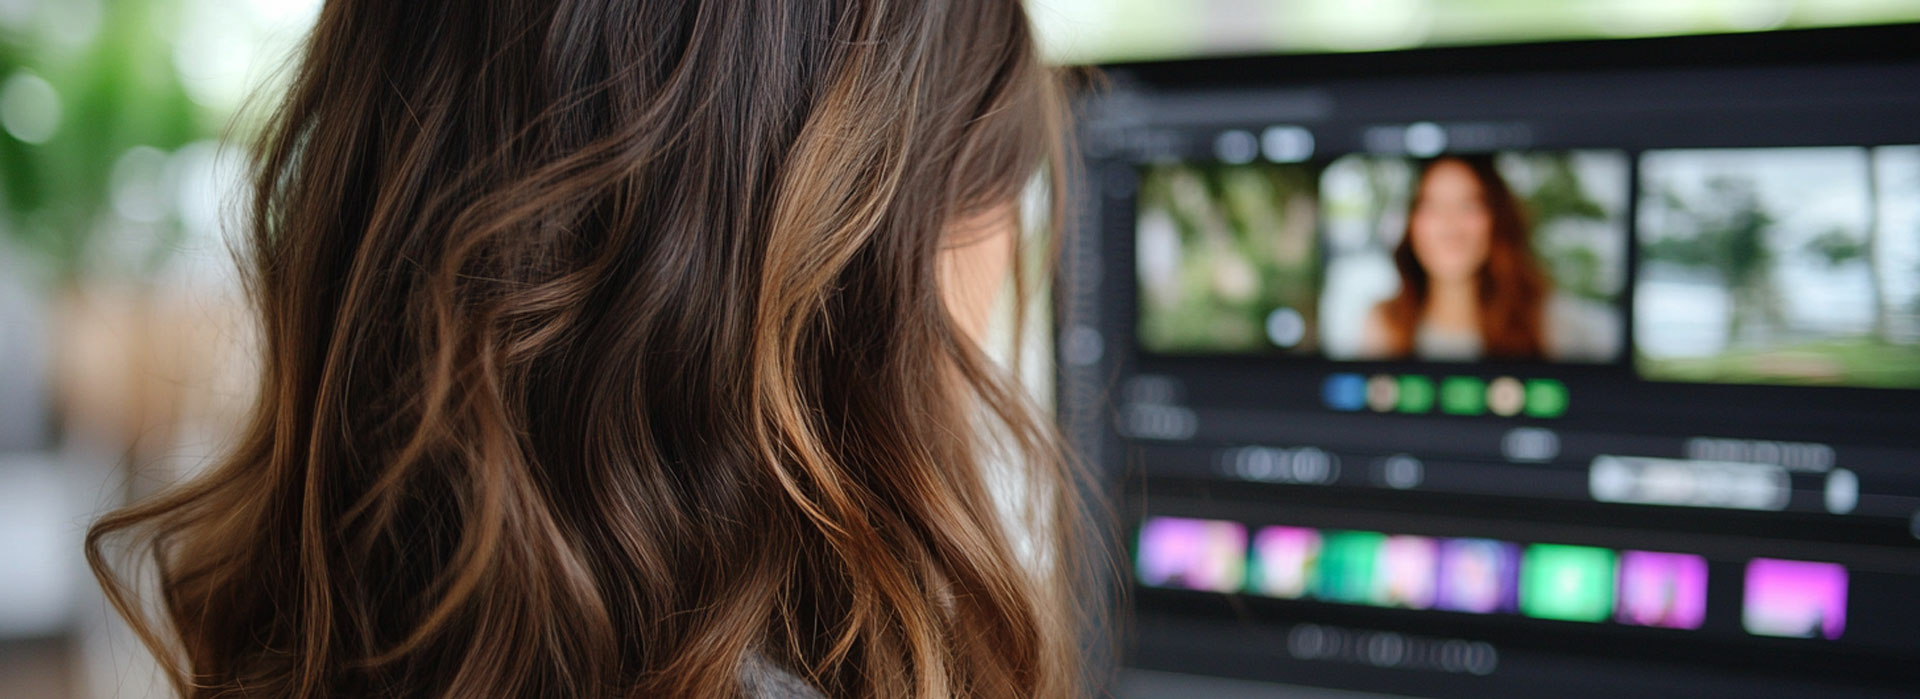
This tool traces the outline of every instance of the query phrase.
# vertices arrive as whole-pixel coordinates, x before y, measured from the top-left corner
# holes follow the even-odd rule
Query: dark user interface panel
[[[1087,164],[1081,234],[1066,254],[1060,347],[1064,421],[1079,446],[1121,483],[1133,614],[1127,664],[1148,670],[1417,695],[1894,694],[1915,689],[1920,653],[1920,66],[1911,27],[1876,30],[1112,66],[1104,93],[1082,107],[1081,146]]]

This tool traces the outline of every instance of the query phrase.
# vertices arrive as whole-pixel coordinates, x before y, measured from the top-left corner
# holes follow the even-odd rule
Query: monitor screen
[[[1086,190],[1061,273],[1061,417],[1071,439],[1115,483],[1129,582],[1122,696],[1259,695],[1280,684],[1410,696],[1707,694],[1883,697],[1920,684],[1920,159],[1920,30],[1897,27],[1751,35],[1107,66],[1106,87],[1080,106]]]

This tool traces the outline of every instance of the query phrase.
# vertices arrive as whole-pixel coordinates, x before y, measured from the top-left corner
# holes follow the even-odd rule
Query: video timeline
[[[1135,558],[1139,584],[1156,588],[1261,596],[1281,599],[1485,615],[1515,615],[1547,621],[1601,623],[1683,630],[1700,630],[1713,604],[1736,604],[1744,632],[1757,636],[1839,640],[1847,628],[1848,571],[1842,564],[1754,557],[1745,563],[1741,597],[1731,600],[1709,599],[1709,562],[1701,555],[1547,543],[1519,543],[1483,538],[1448,538],[1287,526],[1249,527],[1236,521],[1150,516],[1140,527]]]

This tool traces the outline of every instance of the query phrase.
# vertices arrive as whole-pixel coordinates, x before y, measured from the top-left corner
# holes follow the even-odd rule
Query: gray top
[[[1459,331],[1442,328],[1422,321],[1418,326],[1415,339],[1415,356],[1423,360],[1434,361],[1475,361],[1483,354],[1483,341],[1478,331]]]
[[[1548,299],[1544,314],[1544,350],[1548,359],[1556,361],[1599,362],[1611,361],[1619,352],[1621,341],[1620,319],[1617,311],[1598,303],[1561,294],[1556,294]],[[1442,329],[1423,322],[1418,327],[1415,340],[1415,353],[1418,358],[1431,361],[1474,361],[1480,359],[1485,351],[1479,332]]]
[[[748,699],[826,699],[817,689],[801,678],[780,667],[758,653],[749,653],[741,669],[740,676],[744,696]]]

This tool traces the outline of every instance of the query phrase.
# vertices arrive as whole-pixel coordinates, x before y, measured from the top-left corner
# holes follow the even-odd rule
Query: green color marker
[[[1433,409],[1436,392],[1432,380],[1424,376],[1414,375],[1404,375],[1399,377],[1399,399],[1396,410],[1403,413],[1426,413]]]
[[[1567,388],[1561,381],[1549,379],[1534,379],[1526,382],[1525,414],[1537,418],[1558,418],[1566,413],[1569,403],[1569,393]]]
[[[1486,385],[1484,381],[1473,377],[1456,376],[1445,378],[1440,385],[1439,400],[1441,412],[1454,415],[1481,415],[1486,409]]]

